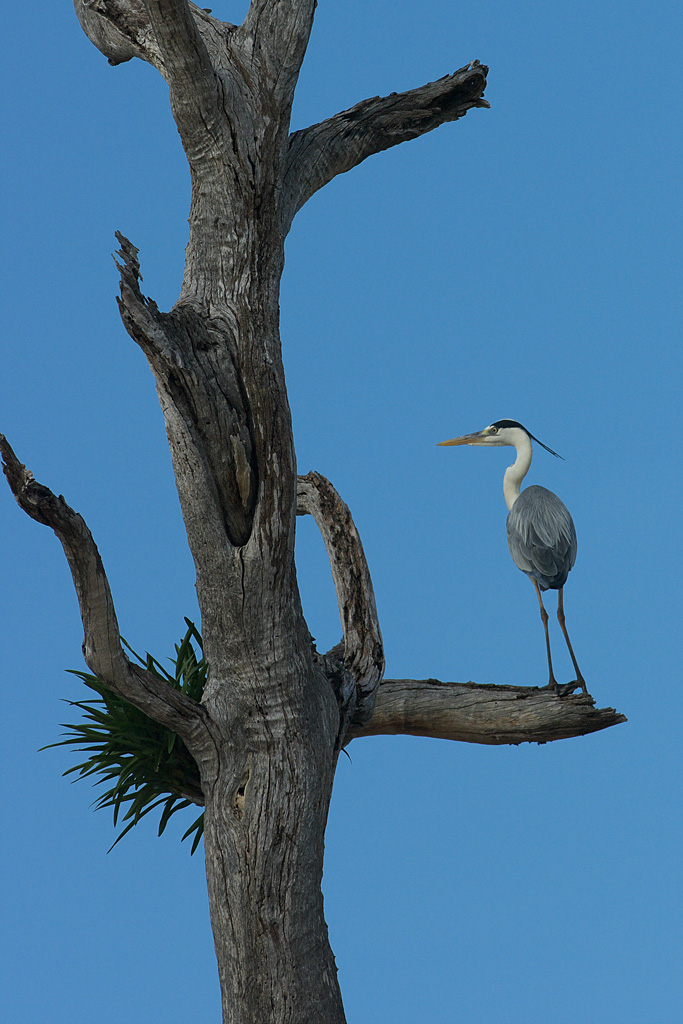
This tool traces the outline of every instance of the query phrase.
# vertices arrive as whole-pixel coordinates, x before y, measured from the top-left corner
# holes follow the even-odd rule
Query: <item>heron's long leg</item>
[[[579,668],[570,640],[565,623],[565,617],[563,603],[563,587],[558,590],[558,602],[557,615],[559,623],[564,635],[572,662],[577,676],[577,681],[581,686],[584,693],[588,693],[585,681]]]
[[[549,680],[548,687],[557,693],[559,690],[559,686],[553,672],[548,625],[548,615],[544,606],[539,585],[535,579],[530,578],[535,588],[539,603],[541,617],[544,625],[549,673]]]

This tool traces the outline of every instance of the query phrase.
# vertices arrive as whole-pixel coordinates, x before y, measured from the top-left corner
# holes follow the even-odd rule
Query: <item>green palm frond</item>
[[[78,778],[99,775],[94,785],[110,784],[94,803],[95,808],[113,807],[114,826],[120,821],[126,823],[110,850],[150,811],[162,807],[157,835],[163,833],[172,815],[194,803],[204,804],[197,765],[181,738],[177,734],[155,722],[127,701],[110,691],[98,677],[85,672],[69,670],[99,695],[98,699],[66,703],[83,711],[83,719],[75,723],[62,723],[66,738],[42,748],[71,745],[88,757],[64,772],[65,776],[76,773]],[[174,672],[169,672],[149,653],[144,659],[123,641],[134,658],[149,671],[199,703],[203,694],[207,673],[201,635],[192,622],[186,618],[187,631],[180,643],[175,645]],[[182,835],[183,840],[194,834],[191,853],[195,852],[203,834],[204,818],[203,812]]]

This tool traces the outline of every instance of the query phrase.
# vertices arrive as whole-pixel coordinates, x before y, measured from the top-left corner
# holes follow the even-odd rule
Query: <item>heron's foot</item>
[[[581,680],[575,680],[562,685],[558,685],[557,692],[558,696],[564,696],[572,694],[576,689],[581,688],[584,693],[587,693],[585,682],[582,678]]]
[[[560,697],[566,696],[572,694],[577,688],[581,688],[587,694],[586,684],[583,678],[564,684],[559,684],[553,677],[546,686],[537,688],[541,691],[548,691]]]
[[[586,683],[581,673],[577,669],[577,678],[576,683],[582,690],[583,694],[588,694]]]

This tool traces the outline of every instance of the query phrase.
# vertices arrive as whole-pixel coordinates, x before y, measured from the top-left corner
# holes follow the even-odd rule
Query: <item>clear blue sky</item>
[[[282,333],[300,469],[325,472],[352,508],[373,571],[390,675],[539,685],[547,681],[542,631],[533,590],[507,555],[502,481],[508,450],[437,449],[436,442],[507,416],[518,419],[567,460],[538,451],[528,479],[557,491],[575,515],[580,553],[565,593],[568,622],[580,664],[599,705],[618,707],[630,722],[601,734],[539,747],[496,748],[408,738],[357,740],[340,763],[327,836],[326,911],[350,1024],[670,1024],[681,1008],[681,578],[680,5],[669,2],[390,3],[385,0],[320,0],[293,121],[301,127],[369,96],[420,85],[477,58],[491,66],[486,109],[368,161],[315,196],[298,216],[289,240],[282,298]],[[186,238],[190,180],[160,75],[137,61],[113,69],[83,36],[68,0],[13,4],[5,15],[3,356],[0,383],[0,427],[35,474],[87,517],[108,569],[123,633],[135,647],[165,657],[196,610],[192,572],[151,373],[118,320],[113,235],[119,228],[140,248],[145,291],[166,310],[178,296]],[[66,667],[81,667],[81,629],[67,564],[55,536],[20,513],[5,486],[0,487],[4,922],[1,941],[7,1020],[15,1024],[174,1024],[219,1021],[219,997],[200,854],[190,858],[180,821],[159,841],[150,818],[106,856],[115,835],[109,813],[90,810],[95,790],[60,778],[70,754],[36,749],[55,740],[70,712],[59,700],[86,696]],[[312,522],[302,521],[299,540],[300,582],[312,632],[325,649],[341,632],[324,553]],[[214,0],[216,15],[239,21],[245,5]],[[570,679],[569,661],[555,631],[558,675]]]

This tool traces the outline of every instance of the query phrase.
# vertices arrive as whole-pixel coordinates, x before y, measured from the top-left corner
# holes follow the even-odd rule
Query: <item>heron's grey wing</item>
[[[507,523],[508,544],[514,563],[524,572],[537,581],[542,589],[558,589],[563,586],[575,561],[577,549],[576,533],[570,513],[562,501],[552,492],[543,487],[532,485],[521,492],[508,516]]]

